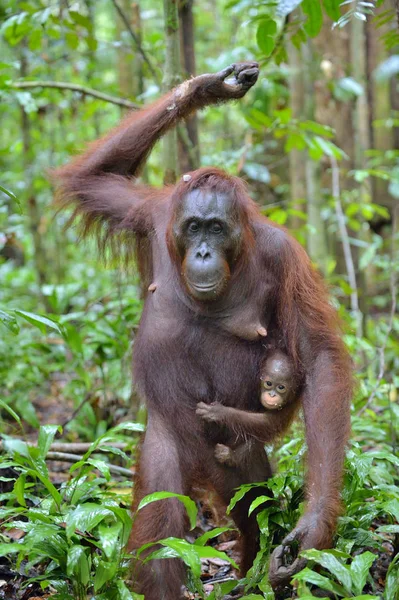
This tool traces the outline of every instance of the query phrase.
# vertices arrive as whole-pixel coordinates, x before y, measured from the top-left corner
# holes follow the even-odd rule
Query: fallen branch
[[[91,447],[92,443],[88,442],[55,442],[50,445],[50,450],[57,452],[86,453]],[[110,449],[115,448],[123,450],[127,448],[129,444],[121,442],[122,443],[109,443],[97,446],[96,451],[101,450],[105,452]]]
[[[19,81],[11,83],[10,87],[14,89],[31,89],[39,87],[79,92],[84,95],[93,97],[112,104],[136,110],[140,109],[139,105],[127,99],[113,96],[79,84],[41,80],[34,81]]]
[[[75,454],[61,452],[49,451],[46,456],[47,459],[50,460],[73,463],[83,460],[83,456]],[[108,464],[108,468],[111,473],[123,475],[131,477],[133,472],[126,468]]]

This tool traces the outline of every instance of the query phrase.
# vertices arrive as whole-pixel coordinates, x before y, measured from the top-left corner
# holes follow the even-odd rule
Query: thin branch
[[[375,385],[365,405],[359,410],[358,415],[361,415],[371,404],[376,395],[377,392],[385,373],[385,352],[389,338],[393,328],[393,323],[397,305],[397,276],[395,268],[394,259],[396,255],[396,238],[399,215],[399,208],[397,205],[393,211],[392,232],[391,236],[390,281],[390,288],[391,302],[390,315],[386,332],[383,343],[379,350],[379,371]]]
[[[121,18],[126,28],[133,40],[137,48],[143,59],[147,65],[155,81],[160,85],[160,81],[156,71],[151,62],[147,54],[142,47],[140,41],[138,37],[132,28],[128,19],[116,0],[111,0]]]
[[[73,91],[78,92],[84,95],[96,98],[106,102],[132,109],[137,110],[141,108],[138,104],[134,103],[127,99],[109,95],[82,85],[72,83],[41,80],[34,81],[21,81],[13,82],[10,87],[16,89],[30,89],[39,87]]]
[[[335,157],[330,158],[332,173],[332,194],[335,204],[336,215],[340,233],[349,284],[351,288],[351,309],[355,315],[357,322],[357,332],[360,337],[362,335],[361,318],[361,313],[359,307],[358,293],[355,268],[350,245],[349,236],[346,226],[344,214],[340,198],[339,168]]]
[[[50,450],[56,452],[82,453],[86,453],[91,447],[92,443],[88,442],[55,442],[50,445]],[[110,449],[115,448],[123,450],[128,448],[128,444],[123,442],[117,442],[104,444],[98,446],[95,451],[102,450],[100,451],[106,452]]]
[[[82,460],[84,456],[80,455],[60,452],[49,451],[46,456],[47,460],[66,462],[70,463],[74,463]],[[132,476],[132,471],[123,467],[108,464],[109,471],[116,474],[124,475],[130,477]]]

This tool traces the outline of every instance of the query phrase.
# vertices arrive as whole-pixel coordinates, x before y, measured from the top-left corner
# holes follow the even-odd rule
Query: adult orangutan
[[[340,490],[344,450],[349,432],[349,405],[352,387],[351,364],[340,337],[335,310],[330,306],[324,286],[301,246],[285,232],[262,216],[240,179],[214,168],[203,168],[183,177],[177,185],[155,190],[134,181],[155,142],[178,122],[205,106],[241,98],[258,79],[257,63],[234,64],[219,73],[202,75],[185,82],[154,104],[128,117],[121,125],[55,174],[64,203],[76,207],[73,216],[81,215],[83,234],[95,233],[102,248],[109,242],[115,250],[134,239],[137,262],[145,290],[150,286],[156,293],[147,293],[134,351],[134,374],[136,386],[148,405],[148,424],[142,448],[135,503],[150,492],[165,490],[190,495],[194,485],[210,485],[227,504],[238,485],[267,479],[272,473],[261,441],[250,446],[245,469],[235,469],[219,463],[214,456],[215,443],[229,444],[229,434],[222,426],[206,423],[195,413],[198,402],[217,402],[247,411],[257,412],[260,394],[260,370],[265,358],[264,335],[278,341],[277,348],[286,354],[303,380],[302,402],[308,447],[307,508],[294,530],[274,552],[269,575],[274,587],[288,582],[299,566],[298,560],[288,567],[284,564],[285,549],[296,539],[302,549],[329,547],[340,508]],[[187,525],[184,506],[174,498],[147,505],[136,517],[129,548],[170,536],[184,536]],[[175,559],[154,561],[137,571],[137,589],[149,600],[177,600],[184,577],[183,563]],[[242,534],[242,573],[250,567],[257,550],[258,529],[254,515],[248,516],[248,507],[254,496],[249,494],[236,507],[232,515]],[[282,411],[274,411],[276,435],[287,425]]]

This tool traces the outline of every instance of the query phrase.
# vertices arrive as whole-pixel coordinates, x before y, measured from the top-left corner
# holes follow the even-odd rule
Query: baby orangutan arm
[[[289,425],[294,417],[299,406],[299,401],[295,401],[285,406],[281,411],[272,411],[265,413],[255,413],[241,410],[221,404],[216,402],[208,404],[201,402],[197,404],[196,414],[206,421],[216,423],[223,425],[231,430],[235,433],[238,439],[246,440],[249,435],[263,442],[269,442],[282,434]]]

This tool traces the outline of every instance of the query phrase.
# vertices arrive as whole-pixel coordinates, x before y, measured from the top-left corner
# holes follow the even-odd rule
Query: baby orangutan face
[[[294,374],[292,365],[288,357],[279,351],[276,351],[273,355],[266,360],[261,370],[262,391],[260,400],[263,407],[269,410],[280,410],[288,403],[294,400],[296,387]]]

